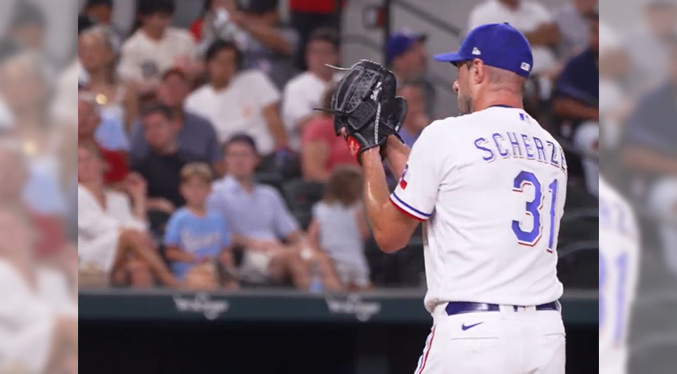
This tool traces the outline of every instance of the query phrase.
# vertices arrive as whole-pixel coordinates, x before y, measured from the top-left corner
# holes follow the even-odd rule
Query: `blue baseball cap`
[[[533,57],[529,43],[523,34],[507,23],[499,24],[486,24],[478,27],[471,31],[463,42],[458,52],[435,55],[434,59],[438,61],[450,62],[454,64],[461,62],[473,60],[477,58],[481,60],[487,65],[509,71],[524,77],[528,77],[533,68]]]
[[[386,48],[386,57],[388,64],[395,58],[401,55],[411,48],[416,42],[420,41],[424,41],[427,39],[427,35],[422,33],[417,33],[406,31],[400,31],[390,36],[387,43]]]

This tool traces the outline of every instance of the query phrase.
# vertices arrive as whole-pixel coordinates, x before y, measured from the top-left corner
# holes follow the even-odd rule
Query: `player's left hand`
[[[332,97],[331,110],[334,115],[334,125],[336,134],[344,137],[352,154],[360,160],[360,156],[365,150],[377,147],[383,147],[391,135],[399,137],[398,133],[406,113],[406,101],[402,98],[396,96],[396,80],[392,72],[387,70],[377,63],[366,60],[362,60],[351,67],[350,71],[339,83],[337,93]]]

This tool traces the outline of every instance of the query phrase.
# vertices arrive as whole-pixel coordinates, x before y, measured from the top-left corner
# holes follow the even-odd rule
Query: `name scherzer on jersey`
[[[522,109],[503,107],[492,107],[472,114],[435,121],[424,130],[412,148],[405,172],[390,199],[403,212],[421,221],[427,221],[424,233],[424,252],[428,290],[424,301],[427,310],[432,312],[437,304],[458,301],[530,306],[552,302],[560,298],[563,288],[556,275],[557,254],[556,250],[560,219],[563,214],[567,181],[567,167],[563,150],[556,140]]]
[[[599,228],[600,232],[599,279],[600,283],[599,288],[599,369],[601,374],[621,374],[626,372],[627,350],[627,333],[631,311],[631,307],[635,297],[638,274],[640,243],[638,229],[633,211],[629,205],[604,179],[600,177],[600,198],[599,205],[600,219]]]

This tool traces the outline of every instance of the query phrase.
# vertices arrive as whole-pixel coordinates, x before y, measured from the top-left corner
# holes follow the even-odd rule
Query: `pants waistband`
[[[548,303],[534,306],[499,305],[495,304],[468,302],[448,302],[445,308],[446,313],[448,316],[467,313],[488,312],[496,312],[507,309],[508,310],[512,309],[515,312],[531,310],[542,311],[560,311],[561,307],[559,301],[556,301]]]

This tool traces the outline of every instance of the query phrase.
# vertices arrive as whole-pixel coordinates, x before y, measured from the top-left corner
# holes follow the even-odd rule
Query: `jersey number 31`
[[[521,222],[517,220],[512,220],[512,229],[521,245],[534,246],[539,242],[542,236],[543,226],[541,215],[546,193],[550,194],[549,230],[548,245],[547,249],[551,254],[554,250],[555,234],[556,202],[558,186],[558,180],[554,179],[549,185],[547,191],[543,191],[541,183],[537,178],[534,173],[527,171],[521,171],[514,180],[513,191],[523,193],[525,185],[532,185],[535,191],[535,195],[533,200],[526,203],[526,215],[534,221],[530,231],[523,231]]]

